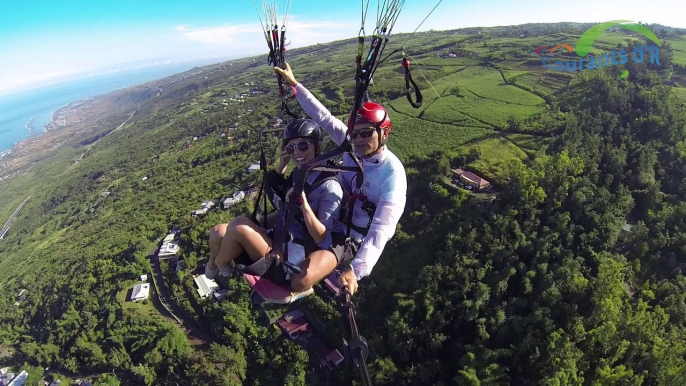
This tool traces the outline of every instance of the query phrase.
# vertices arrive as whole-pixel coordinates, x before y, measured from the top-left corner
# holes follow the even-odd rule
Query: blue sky
[[[212,58],[221,59],[262,54],[266,49],[252,0],[87,0],[0,0],[0,94],[37,87],[85,75],[97,75],[110,71],[182,61]],[[506,0],[443,0],[436,11],[424,24],[420,30],[521,24],[531,22],[557,22],[561,21],[598,22],[620,19],[659,23],[677,27],[686,27],[686,6],[682,0],[629,0],[620,2],[604,0],[547,1],[541,0],[516,1]],[[360,2],[343,0],[292,0],[289,34],[293,48],[355,36],[360,24]],[[395,27],[395,32],[412,32],[439,0],[406,0],[405,7]],[[371,1],[366,31],[371,31],[376,14],[376,1]]]

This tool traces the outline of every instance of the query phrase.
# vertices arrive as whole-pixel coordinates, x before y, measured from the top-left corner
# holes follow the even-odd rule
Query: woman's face
[[[291,159],[295,166],[299,168],[306,163],[315,158],[315,142],[308,138],[296,138],[288,141],[286,145],[286,151],[291,157]]]

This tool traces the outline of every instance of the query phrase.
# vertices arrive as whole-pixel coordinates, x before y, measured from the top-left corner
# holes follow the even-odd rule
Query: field
[[[505,138],[497,137],[476,143],[468,146],[465,150],[470,151],[477,148],[481,154],[481,158],[467,165],[470,170],[474,170],[480,172],[486,179],[494,177],[492,176],[504,177],[504,172],[503,167],[509,162],[514,159],[527,160],[528,158],[527,154],[516,145]]]
[[[673,62],[686,66],[686,38],[682,37],[681,39],[677,40],[670,40],[669,43],[673,51]]]
[[[118,292],[116,298],[122,309],[128,312],[135,312],[143,316],[151,316],[160,315],[153,305],[154,287],[151,283],[151,290],[147,301],[132,302],[130,299],[132,290],[135,285],[145,283],[143,282],[137,282],[132,285]]]
[[[449,124],[442,124],[405,116],[401,114],[391,114],[391,118],[394,126],[393,135],[389,142],[389,148],[399,156],[403,160],[412,155],[426,154],[439,149],[447,150],[457,150],[463,145],[487,138],[493,133],[491,130],[471,127],[465,127]]]
[[[504,137],[513,144],[517,146],[526,153],[530,156],[533,156],[541,151],[544,151],[551,142],[551,138],[547,137],[530,135],[520,134],[503,134],[503,138]]]

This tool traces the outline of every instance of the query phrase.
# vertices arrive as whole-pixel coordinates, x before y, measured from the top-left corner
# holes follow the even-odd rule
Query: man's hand
[[[347,269],[339,278],[339,284],[344,287],[346,287],[351,296],[355,293],[358,287],[357,280],[352,269]]]
[[[283,80],[291,86],[295,87],[297,84],[297,82],[288,63],[285,63],[286,68],[285,70],[278,67],[275,67],[275,71],[282,76]]]

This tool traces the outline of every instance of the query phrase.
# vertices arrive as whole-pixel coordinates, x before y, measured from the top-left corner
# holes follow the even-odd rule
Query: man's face
[[[369,123],[361,123],[355,125],[351,136],[353,143],[358,154],[362,157],[373,155],[377,150],[379,146],[379,137],[377,129]],[[386,129],[381,129],[381,139],[384,141],[388,134]]]

